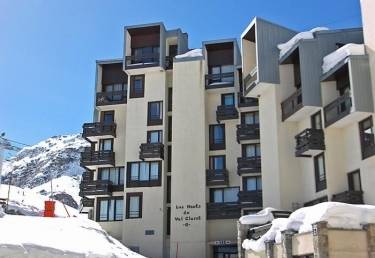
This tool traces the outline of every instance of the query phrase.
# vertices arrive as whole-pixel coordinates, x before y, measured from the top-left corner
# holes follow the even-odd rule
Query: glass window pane
[[[124,185],[124,176],[125,172],[124,174],[124,168],[123,167],[119,169],[119,174],[120,172],[119,179],[119,183],[120,185]]]
[[[246,145],[245,150],[246,157],[255,157],[256,155],[256,149],[255,145]]]
[[[257,190],[262,190],[262,181],[261,177],[257,177]]]
[[[224,169],[224,157],[215,157],[213,158],[214,160],[214,169]]]
[[[213,190],[214,192],[214,201],[215,203],[219,203],[223,202],[223,193],[221,189],[217,189],[219,190]]]
[[[352,175],[353,181],[353,185],[354,189],[352,190],[359,191],[361,190],[360,175],[359,173],[353,173]]]
[[[259,124],[259,112],[255,112],[254,115],[254,122],[255,124]]]
[[[108,201],[106,200],[101,200],[100,203],[100,213],[99,220],[102,221],[109,220],[107,219],[108,211]]]
[[[246,113],[245,115],[245,119],[243,120],[245,120],[245,124],[254,124],[254,113]]]
[[[234,102],[234,95],[230,94],[226,94],[228,95],[224,95],[224,103],[222,104],[229,106],[236,104]]]
[[[224,202],[236,202],[238,201],[238,197],[239,189],[237,188],[225,188],[224,191]]]
[[[221,126],[214,126],[214,142],[217,143],[223,143],[223,130]]]
[[[132,181],[136,181],[139,180],[139,164],[137,163],[132,163],[131,166],[131,179]]]
[[[149,179],[149,163],[145,162],[141,162],[140,165],[140,179],[138,180],[143,181],[148,181]]]
[[[129,199],[129,216],[130,218],[139,217],[139,196],[131,196]]]
[[[122,220],[123,218],[123,200],[116,200],[116,207],[115,216],[115,220]]]
[[[211,73],[214,74],[220,74],[221,70],[221,67],[219,66],[215,67],[212,67],[211,69]]]
[[[158,143],[160,142],[159,138],[160,132],[158,131],[153,131],[155,132],[150,132],[150,143]]]
[[[324,156],[320,156],[318,159],[318,163],[319,175],[319,180],[321,181],[325,180],[324,162],[323,157]]]
[[[114,219],[114,200],[110,200],[108,201],[109,205],[109,210],[108,217],[110,221],[113,221]]]
[[[158,180],[159,174],[159,163],[157,162],[152,162],[151,165],[150,180]]]
[[[118,168],[111,168],[110,171],[110,181],[113,183],[111,184],[118,185],[119,181],[119,177]]]
[[[247,191],[253,191],[257,190],[257,186],[256,183],[257,185],[256,178],[254,177],[250,177],[252,178],[247,178],[246,183]]]
[[[108,139],[104,139],[106,140],[103,140],[101,146],[100,145],[101,149],[101,150],[108,151],[108,150],[112,150],[112,140]]]
[[[109,180],[109,170],[108,168],[105,168],[101,169],[101,171],[100,175],[101,175],[100,179],[103,180]]]

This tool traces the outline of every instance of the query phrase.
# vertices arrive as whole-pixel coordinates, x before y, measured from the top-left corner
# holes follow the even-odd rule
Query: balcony
[[[213,74],[209,74],[205,75],[205,83],[206,89],[211,89],[229,87],[233,87],[234,85],[234,72],[229,72],[227,73]]]
[[[81,166],[88,168],[92,168],[92,169],[96,166],[106,165],[110,165],[115,166],[115,154],[112,150],[106,151],[94,151],[90,149],[92,148],[85,148],[84,152],[81,152]]]
[[[364,204],[363,197],[363,192],[361,191],[353,191],[349,190],[344,192],[332,195],[332,201],[337,202],[341,202],[349,204]]]
[[[238,119],[239,115],[238,116],[238,111],[234,105],[221,105],[217,107],[216,116],[217,121],[219,122],[223,120]]]
[[[291,116],[301,109],[303,107],[302,98],[302,91],[300,87],[298,90],[281,103],[282,115],[282,121],[284,121]]]
[[[94,205],[95,199],[92,199],[84,197],[81,199],[81,203],[82,207],[94,207]]]
[[[125,57],[125,69],[129,70],[130,69],[146,68],[149,67],[159,66],[160,54],[158,53],[151,53],[149,54],[144,54],[140,56],[133,55]]]
[[[253,207],[248,204],[241,204],[237,202],[230,202],[226,203],[207,203],[207,218],[208,220],[217,219],[239,219],[241,216],[241,209],[246,208],[248,208]]]
[[[352,105],[352,100],[350,94],[351,93],[347,93],[342,96],[339,97],[332,102],[326,106],[324,108],[324,113],[325,127],[327,127],[333,124],[339,120],[350,114]]]
[[[238,195],[239,199],[239,202],[244,203],[250,203],[251,205],[251,207],[262,207],[262,191],[240,191]]]
[[[309,128],[311,129],[306,129],[297,135],[295,136],[296,142],[295,156],[298,157],[309,157],[314,156],[325,150],[324,132],[320,129],[315,129]]]
[[[238,125],[237,126],[237,142],[240,143],[240,141],[245,140],[253,140],[258,139],[260,138],[259,125],[260,124],[240,124]]]
[[[92,140],[91,137],[105,136],[107,137],[109,136],[116,137],[116,124],[114,123],[109,123],[98,122],[94,123],[85,123],[83,126],[83,130],[82,137],[83,137],[87,139]]]
[[[112,193],[112,182],[108,180],[98,180],[94,181],[81,181],[80,186],[80,190],[79,194],[81,197],[94,196],[101,195],[110,196]]]
[[[206,185],[208,186],[227,185],[228,185],[229,182],[228,177],[228,171],[225,169],[219,169],[221,170],[215,169],[207,169],[206,172]]]
[[[237,160],[237,172],[239,175],[253,173],[260,173],[261,171],[261,157],[259,156],[255,156],[257,157],[239,157]]]
[[[257,71],[257,67],[255,67],[248,75],[244,77],[243,81],[244,89],[244,95],[247,95],[257,84],[258,75]]]
[[[259,103],[257,98],[245,97],[241,94],[243,93],[238,93],[238,107],[253,107],[258,106]]]
[[[110,92],[98,92],[96,95],[96,106],[116,105],[121,104],[126,104],[127,102],[127,91],[112,91]]]
[[[144,143],[140,145],[139,159],[140,158],[141,160],[150,159],[164,159],[164,145],[161,143]]]
[[[173,56],[166,56],[165,63],[165,69],[167,70],[169,70],[173,69]]]

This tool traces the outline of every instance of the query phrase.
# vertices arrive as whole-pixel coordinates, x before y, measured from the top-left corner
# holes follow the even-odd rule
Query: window
[[[144,63],[154,63],[158,62],[159,58],[159,46],[152,46],[150,47],[146,47],[132,48],[132,56],[134,56],[133,63],[132,61],[133,64]]]
[[[261,153],[260,144],[258,143],[254,144],[243,144],[242,147],[242,156],[245,157],[260,157],[261,155]]]
[[[115,84],[111,84],[103,85],[103,92],[107,93],[106,96],[107,100],[110,101],[120,101],[127,98],[126,97],[127,85],[122,83],[119,83]]]
[[[257,111],[255,112],[245,112],[241,113],[241,124],[251,125],[255,124],[259,124],[259,112]]]
[[[97,221],[119,221],[123,220],[123,197],[119,197],[103,198],[98,197],[97,200]]]
[[[152,161],[150,162],[129,162],[128,164],[127,183],[127,187],[142,187],[161,186],[161,161]]]
[[[211,79],[210,79],[209,83],[222,82],[233,83],[234,81],[234,74],[232,75],[229,74],[234,72],[234,66],[232,65],[219,65],[217,66],[213,66],[209,67],[209,70],[210,74],[216,75],[220,75],[218,77],[214,77]],[[226,74],[226,77],[222,76],[222,74]]]
[[[101,122],[105,124],[112,124],[114,121],[114,111],[102,111],[101,114]]]
[[[153,131],[148,131],[147,134],[147,143],[162,143],[162,130],[157,130]]]
[[[172,111],[172,104],[173,90],[172,88],[168,88],[168,111]]]
[[[168,116],[168,142],[171,142],[172,140],[172,116]]]
[[[142,193],[127,193],[126,196],[126,218],[129,219],[142,218]]]
[[[322,126],[322,122],[321,111],[320,111],[315,114],[311,116],[311,125],[313,129],[320,129],[324,128]]]
[[[361,180],[360,171],[358,170],[355,171],[350,173],[348,173],[348,182],[349,190],[352,191],[362,191]]]
[[[210,150],[218,150],[225,149],[225,125],[223,124],[219,124],[217,125],[211,125],[209,126],[209,130]]]
[[[148,120],[147,125],[151,126],[154,125],[162,125],[163,112],[162,110],[163,102],[161,101],[157,101],[153,102],[149,102],[148,105]]]
[[[112,185],[124,185],[124,167],[117,167],[113,168],[99,168],[98,173],[98,179],[101,180],[108,180],[112,182]]]
[[[221,156],[210,156],[209,159],[209,168],[215,170],[222,170],[226,168],[225,161],[225,156],[223,155],[219,155]]]
[[[359,123],[360,140],[361,144],[362,159],[365,159],[375,154],[375,146],[374,135],[373,124],[372,115]]]
[[[314,157],[315,174],[316,192],[326,189],[326,179],[325,164],[324,153],[321,154]]]
[[[167,176],[167,203],[171,203],[171,176]]]
[[[174,57],[176,56],[178,51],[176,50],[178,50],[178,46],[176,45],[169,45],[169,56]]]
[[[143,98],[144,96],[144,88],[145,76],[143,75],[133,75],[135,76],[131,76],[130,90],[130,94],[129,98]]]
[[[251,177],[244,177],[243,180],[243,187],[244,191],[261,191],[262,189],[262,181],[261,176],[253,176]]]
[[[99,142],[99,151],[112,151],[113,149],[113,139],[100,139]]]
[[[214,203],[222,203],[233,202],[237,202],[238,200],[239,187],[229,187],[225,188],[211,188],[210,191],[210,201]]]
[[[170,172],[172,171],[172,166],[171,168],[172,160],[172,146],[170,145],[168,145],[167,149],[168,153],[167,156],[168,154],[167,167],[167,171]]]
[[[235,104],[235,98],[234,93],[229,93],[231,94],[222,94],[221,97],[221,104],[225,106],[234,106]]]

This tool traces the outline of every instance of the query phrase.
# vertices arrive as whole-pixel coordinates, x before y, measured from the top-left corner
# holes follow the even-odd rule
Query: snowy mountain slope
[[[78,195],[79,189],[79,183],[84,169],[79,166],[80,152],[85,147],[89,145],[79,134],[72,135],[54,136],[33,146],[24,148],[8,161],[4,162],[3,169],[3,183],[7,183],[11,182],[11,184],[22,188],[29,188],[44,195],[50,195],[51,183],[50,185],[51,178],[53,183],[53,193],[58,199],[75,208],[78,206],[80,198]]]

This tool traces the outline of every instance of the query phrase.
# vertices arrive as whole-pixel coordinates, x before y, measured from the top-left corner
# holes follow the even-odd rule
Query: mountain
[[[8,161],[4,161],[3,168],[2,184],[6,184],[10,183],[18,187],[25,188],[29,188],[38,193],[49,196],[51,192],[51,179],[52,181],[52,189],[54,198],[59,200],[70,206],[77,208],[80,198],[78,195],[79,189],[79,182],[84,169],[79,166],[80,154],[84,147],[90,146],[88,142],[82,138],[80,134],[69,135],[54,136],[33,146],[24,148]]]

